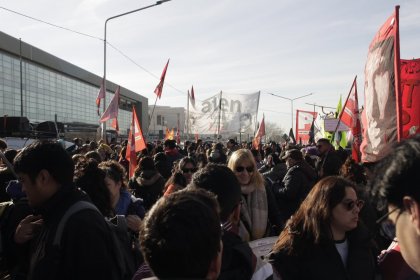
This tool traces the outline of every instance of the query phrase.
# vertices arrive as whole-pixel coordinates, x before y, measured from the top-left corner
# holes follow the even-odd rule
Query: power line
[[[51,23],[26,15],[10,9],[4,7],[0,7],[2,9],[30,19],[46,24],[57,28],[62,29],[67,31],[76,33],[80,35],[86,36],[91,38],[96,39],[103,41],[103,38],[100,38],[92,35],[77,31],[64,27]]]
[[[0,7],[2,9],[15,14],[28,18],[32,20],[46,24],[51,26],[71,32],[91,38],[96,39],[103,41],[104,41],[104,39],[88,34],[71,29],[54,24],[34,17],[3,7]],[[107,44],[127,59],[135,65],[150,75],[160,81],[160,77],[159,77],[137,63],[131,58],[119,49],[111,44],[112,43],[107,42]],[[166,82],[165,85],[170,87],[175,90],[183,94],[186,92],[178,89],[174,86],[169,83]]]

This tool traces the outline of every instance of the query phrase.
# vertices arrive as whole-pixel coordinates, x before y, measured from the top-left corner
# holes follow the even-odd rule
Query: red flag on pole
[[[154,91],[154,92],[160,100],[161,97],[163,86],[166,74],[167,69],[169,62],[169,58],[166,65],[167,66],[165,66],[161,76],[160,81],[159,83]]]
[[[343,122],[347,126],[348,126],[353,136],[352,151],[352,157],[356,162],[360,162],[360,155],[361,133],[361,126],[359,117],[358,100],[357,89],[356,76],[354,80],[348,96],[343,109],[342,109],[339,117],[339,121]]]
[[[254,148],[257,150],[259,149],[259,144],[260,146],[262,135],[263,137],[266,133],[265,130],[265,126],[264,115],[257,131],[255,136],[252,142]]]
[[[143,135],[142,130],[139,124],[136,112],[133,105],[132,117],[128,139],[127,148],[125,157],[129,162],[129,177],[132,177],[137,166],[137,158],[136,153],[146,148],[146,144]]]
[[[100,112],[99,114],[101,99],[105,98],[104,80],[105,79],[102,79],[101,85],[96,99],[97,111],[98,116],[100,116]]]
[[[118,86],[115,93],[113,98],[109,104],[107,108],[101,117],[100,122],[104,122],[110,119],[113,119],[118,117],[118,113],[120,98],[120,87]]]
[[[365,69],[365,108],[362,114],[363,130],[363,140],[360,147],[362,155],[361,158],[363,162],[377,162],[383,155],[382,150],[390,144],[400,140],[402,132],[400,101],[401,103],[400,65],[399,40],[399,6],[395,6],[395,12],[386,21],[381,27],[370,44]]]

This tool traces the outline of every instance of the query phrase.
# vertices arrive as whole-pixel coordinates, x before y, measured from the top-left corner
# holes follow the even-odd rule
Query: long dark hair
[[[332,209],[342,201],[345,196],[345,188],[348,187],[355,189],[354,183],[340,176],[329,176],[320,180],[312,189],[295,214],[289,220],[285,228],[281,233],[272,251],[286,250],[290,254],[298,254],[309,245],[314,244],[320,244],[322,240],[331,240],[332,236],[330,226],[332,215]]]

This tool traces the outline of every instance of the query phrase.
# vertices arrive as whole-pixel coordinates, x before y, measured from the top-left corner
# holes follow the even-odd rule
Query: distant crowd
[[[67,149],[56,141],[37,141],[20,150],[9,149],[6,142],[0,139],[1,162],[0,173],[0,278],[11,279],[287,279],[420,279],[420,151],[420,135],[395,144],[384,152],[380,161],[372,163],[356,163],[345,149],[336,150],[328,139],[320,138],[312,145],[268,142],[255,149],[251,143],[238,143],[233,139],[223,142],[185,141],[181,147],[174,140],[156,141],[137,154],[137,166],[133,175],[129,176],[129,163],[126,157],[127,143],[84,141],[77,137]],[[271,250],[261,253],[255,240],[269,245]]]

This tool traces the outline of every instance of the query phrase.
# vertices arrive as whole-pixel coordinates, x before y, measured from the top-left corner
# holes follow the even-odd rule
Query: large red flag
[[[101,99],[105,98],[104,80],[105,79],[102,79],[101,85],[96,99],[97,111],[98,116],[100,116],[99,110],[100,108]]]
[[[414,59],[412,60],[401,60],[401,74],[402,96],[402,100],[401,104],[402,114],[403,138],[407,138],[420,133],[420,59]]]
[[[167,66],[165,66],[161,76],[160,81],[159,83],[154,91],[154,92],[160,100],[161,97],[163,86],[166,74],[167,69],[169,62],[169,58],[166,65]]]
[[[398,18],[399,6],[396,6],[395,11],[380,28],[370,45],[365,68],[365,108],[362,113],[363,131],[363,140],[360,148],[362,153],[361,160],[364,162],[375,162],[381,159],[383,155],[382,150],[391,143],[399,141],[402,129],[399,105],[400,101],[400,76],[399,33]]]
[[[126,154],[126,158],[129,162],[129,177],[132,177],[137,166],[137,158],[136,153],[146,148],[146,144],[143,135],[142,130],[139,124],[136,112],[133,105],[132,117],[129,134],[128,139]]]
[[[257,150],[259,149],[259,144],[260,146],[262,136],[266,135],[265,129],[265,125],[264,116],[263,117],[260,124],[255,136],[252,142],[253,147]]]
[[[114,119],[118,117],[118,113],[120,98],[120,87],[118,86],[115,93],[113,98],[109,104],[107,108],[101,117],[100,122],[104,122],[110,119]]]
[[[360,162],[360,155],[361,133],[361,128],[359,116],[358,101],[357,89],[356,76],[354,80],[348,96],[344,105],[344,107],[340,114],[339,119],[342,122],[347,126],[348,126],[353,136],[352,149],[352,157],[356,162]]]
[[[310,141],[310,134],[312,125],[317,116],[317,114],[318,113],[309,111],[297,110],[296,113],[296,139],[300,139],[298,140],[303,142],[301,143],[308,144]]]

